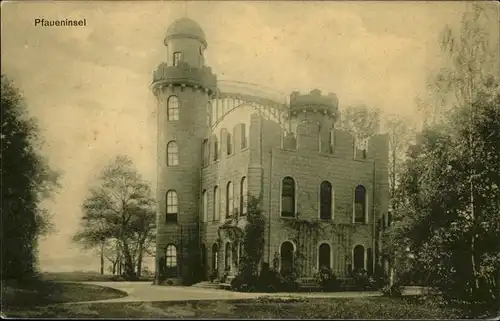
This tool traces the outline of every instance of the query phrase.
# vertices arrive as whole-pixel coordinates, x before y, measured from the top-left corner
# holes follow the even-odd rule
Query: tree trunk
[[[101,244],[100,257],[100,274],[103,275],[104,275],[104,243]]]
[[[143,246],[144,245],[140,244],[138,249],[137,262],[137,277],[140,277],[141,275],[142,268],[143,254]]]

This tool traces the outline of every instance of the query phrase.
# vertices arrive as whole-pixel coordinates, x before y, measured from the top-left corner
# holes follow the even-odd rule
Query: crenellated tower
[[[196,264],[196,252],[191,249],[198,246],[198,223],[202,158],[202,142],[209,132],[210,102],[216,90],[217,84],[216,77],[204,62],[204,54],[207,44],[203,30],[196,22],[187,17],[174,21],[169,27],[164,42],[167,49],[166,62],[160,63],[153,75],[152,90],[157,99],[158,117],[157,142],[157,221],[156,282],[160,283],[166,277],[173,278],[177,276],[183,279],[193,276],[193,268]]]
[[[295,148],[305,151],[331,153],[333,144],[333,133],[334,125],[339,116],[338,105],[338,97],[334,94],[322,95],[320,90],[316,89],[306,95],[302,95],[298,92],[293,92],[290,96],[290,109],[289,113],[290,131],[294,137],[285,138],[285,147],[292,147],[296,144]]]

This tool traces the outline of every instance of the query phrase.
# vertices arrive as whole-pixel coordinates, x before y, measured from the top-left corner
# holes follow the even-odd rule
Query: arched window
[[[364,186],[360,185],[358,185],[355,190],[355,191],[354,218],[355,223],[365,223],[366,219],[366,190]]]
[[[234,206],[233,197],[234,196],[233,193],[234,192],[232,182],[228,182],[226,189],[226,217],[232,217],[233,215]]]
[[[228,241],[225,245],[224,261],[225,265],[225,269],[226,271],[230,270],[231,266],[231,254],[232,248],[231,250],[231,245]]]
[[[179,153],[177,143],[174,141],[170,141],[167,145],[167,165],[170,166],[175,166],[179,164]]]
[[[213,160],[216,161],[218,160],[219,156],[219,144],[217,136],[214,135],[213,138]]]
[[[173,95],[168,98],[167,103],[167,117],[169,121],[172,120],[178,120],[179,118],[179,113],[180,103],[178,97],[174,95]]]
[[[202,218],[202,222],[206,222],[208,217],[208,195],[207,190],[204,190],[202,194],[203,209]]]
[[[330,245],[326,243],[323,243],[319,246],[318,251],[318,267],[324,267],[331,268],[331,249]]]
[[[332,130],[334,129],[330,130],[329,139],[329,153],[333,153],[334,151],[334,130]]]
[[[232,143],[233,136],[229,133],[227,133],[227,139],[226,143],[227,149],[227,155],[231,155],[233,152],[233,141]]]
[[[210,101],[207,104],[207,126],[209,126],[210,127],[212,122],[211,119],[212,105]]]
[[[208,139],[205,139],[203,142],[202,148],[203,156],[203,166],[208,166],[209,164],[209,144]]]
[[[320,186],[320,219],[325,220],[331,220],[333,215],[333,189],[331,183],[327,181],[323,181]]]
[[[174,52],[173,57],[173,64],[174,66],[178,66],[182,60],[182,53],[180,52]]]
[[[248,186],[246,177],[243,177],[241,181],[240,194],[240,212],[242,216],[246,215],[247,211],[248,195]]]
[[[247,142],[246,129],[246,125],[244,124],[242,124],[241,129],[241,149],[243,149],[247,147]]]
[[[219,253],[219,248],[217,243],[214,243],[212,247],[212,267],[213,271],[217,271],[218,269],[219,259],[218,261]]]
[[[357,270],[363,268],[364,270],[365,266],[365,250],[363,246],[361,245],[357,245],[354,247],[353,254],[353,266],[354,270]]]
[[[166,270],[167,276],[172,276],[177,274],[177,250],[175,245],[169,244],[166,248]]]
[[[178,209],[178,201],[177,192],[173,190],[171,190],[167,192],[166,197],[166,222],[169,223],[177,223]]]
[[[219,209],[220,202],[220,195],[219,191],[218,186],[215,186],[214,189],[213,209],[213,221],[217,221],[219,219],[220,215],[219,216],[220,208]]]
[[[295,217],[295,182],[293,178],[289,177],[285,177],[282,182],[281,206],[281,215],[284,217]]]
[[[280,251],[280,271],[283,275],[287,275],[293,272],[294,254],[294,246],[290,241],[286,241],[281,244]]]

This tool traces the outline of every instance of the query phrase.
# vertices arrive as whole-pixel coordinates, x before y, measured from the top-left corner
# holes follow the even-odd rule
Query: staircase
[[[207,281],[203,281],[192,285],[192,287],[210,289],[219,289],[221,288],[219,283],[218,282],[218,281],[211,282]]]

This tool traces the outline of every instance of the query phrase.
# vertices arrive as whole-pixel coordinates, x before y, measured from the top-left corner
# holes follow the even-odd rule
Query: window
[[[225,269],[226,271],[230,270],[231,266],[231,254],[232,248],[231,250],[231,245],[228,241],[225,245],[225,254],[224,252],[225,258],[224,256]]]
[[[166,197],[166,222],[169,223],[177,223],[178,207],[178,199],[176,191],[171,190],[167,192]]]
[[[179,66],[180,63],[182,59],[182,53],[180,52],[174,52],[173,57],[173,65],[175,66]]]
[[[172,245],[168,245],[166,248],[166,272],[168,276],[176,275],[177,271],[177,253],[176,246]]]
[[[232,182],[228,182],[226,190],[226,217],[232,217],[233,215],[234,206],[233,199],[233,187]]]
[[[214,189],[213,209],[213,221],[217,221],[218,220],[220,216],[219,215],[220,207],[219,209],[220,201],[220,196],[218,186],[215,186]]]
[[[178,120],[179,118],[179,114],[180,104],[179,100],[177,96],[170,96],[167,101],[167,117],[169,121],[174,120]]]
[[[170,141],[167,145],[167,166],[175,166],[179,164],[179,155],[177,143],[174,141]]]
[[[295,217],[295,181],[290,177],[285,177],[282,182],[281,216],[286,217]]]
[[[365,259],[365,251],[363,246],[361,245],[357,245],[354,247],[353,254],[354,271],[358,270],[362,268],[364,269],[365,267],[364,261]]]
[[[203,156],[203,166],[208,166],[209,164],[209,144],[208,139],[205,139],[203,142],[202,148]]]
[[[213,152],[213,160],[216,161],[218,160],[219,146],[218,140],[216,136],[213,136],[213,147],[214,145]]]
[[[247,211],[248,195],[248,186],[246,177],[243,177],[241,181],[240,200],[240,212],[242,216],[246,215]]]
[[[333,195],[333,189],[331,184],[327,181],[323,181],[320,186],[320,219],[325,220],[331,220],[332,218],[333,200],[332,201]]]
[[[232,139],[232,135],[229,133],[227,133],[227,140],[226,144],[227,148],[227,155],[231,155],[233,151],[232,145],[233,145]]]
[[[331,250],[330,245],[326,243],[323,243],[319,246],[318,251],[318,267],[320,268],[322,267],[331,268]]]
[[[334,130],[330,130],[329,141],[329,153],[333,153],[334,151]]]
[[[366,190],[364,186],[360,185],[358,185],[355,190],[355,194],[354,215],[355,215],[354,220],[355,223],[365,223],[366,209]]]
[[[207,126],[211,127],[211,116],[212,106],[210,102],[208,102],[207,105]]]
[[[243,149],[247,147],[247,141],[246,130],[246,126],[244,123],[241,128],[241,149]]]
[[[202,194],[203,209],[202,218],[202,222],[206,222],[208,217],[208,195],[207,190],[204,190]]]
[[[218,262],[219,251],[218,244],[216,243],[214,243],[212,247],[212,267],[213,271],[217,271],[218,269],[219,260]]]
[[[280,251],[280,273],[285,276],[290,274],[293,272],[294,254],[294,246],[290,241],[286,241],[281,244]]]

